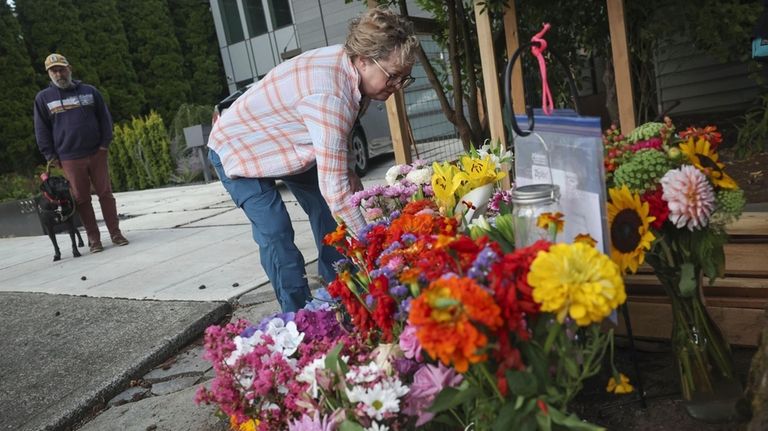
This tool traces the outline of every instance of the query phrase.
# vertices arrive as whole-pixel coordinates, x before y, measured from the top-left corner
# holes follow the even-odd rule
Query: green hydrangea
[[[649,139],[653,137],[659,137],[662,127],[664,127],[664,123],[658,122],[649,122],[641,125],[632,130],[627,137],[627,142],[634,143],[638,141],[645,140]]]
[[[730,190],[724,190],[717,191],[716,196],[716,201],[717,209],[713,216],[712,222],[719,224],[727,224],[736,220],[741,214],[746,203],[746,199],[744,195],[744,191],[740,189]]]
[[[652,149],[646,149],[633,154],[630,159],[616,169],[613,179],[616,187],[620,187],[626,185],[632,192],[641,194],[646,192],[655,188],[665,173],[673,167],[672,163],[667,157],[665,153]]]

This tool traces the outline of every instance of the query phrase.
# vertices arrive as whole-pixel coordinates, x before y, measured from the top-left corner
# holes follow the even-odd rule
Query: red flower
[[[527,277],[530,266],[539,251],[548,250],[550,243],[543,241],[539,241],[530,246],[504,255],[500,261],[492,265],[488,278],[489,284],[493,291],[497,302],[501,308],[501,313],[504,324],[498,333],[500,339],[505,337],[507,332],[515,332],[521,339],[526,340],[529,336],[524,319],[526,315],[533,316],[537,315],[539,311],[539,305],[534,302],[532,296],[532,290],[527,281]]]
[[[721,133],[717,132],[717,126],[707,126],[703,128],[690,127],[679,133],[679,135],[682,140],[686,140],[692,136],[696,141],[696,138],[702,137],[710,143],[710,147],[714,152],[722,142],[722,137]]]
[[[377,326],[383,332],[383,340],[391,343],[393,336],[392,332],[394,324],[393,314],[397,311],[397,303],[388,293],[388,281],[386,277],[382,275],[372,281],[369,286],[369,291],[375,300],[372,309],[372,317]]]
[[[370,313],[366,308],[364,304],[360,302],[355,294],[349,289],[351,289],[341,278],[337,278],[328,285],[327,289],[330,295],[335,298],[340,298],[345,308],[349,314],[354,325],[361,330],[362,333],[366,334],[374,327],[374,323]]]
[[[667,201],[662,198],[663,193],[662,188],[658,187],[656,190],[648,192],[642,196],[642,201],[649,203],[649,216],[655,217],[655,220],[650,225],[655,229],[660,229],[668,218],[670,212]]]

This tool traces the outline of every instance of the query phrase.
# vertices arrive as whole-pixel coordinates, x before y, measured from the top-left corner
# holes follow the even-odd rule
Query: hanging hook
[[[504,77],[505,107],[509,116],[511,126],[515,133],[520,136],[528,136],[534,129],[535,121],[533,113],[533,107],[527,104],[525,106],[525,114],[527,118],[527,130],[522,130],[519,126],[513,108],[511,81],[512,71],[517,60],[521,56],[523,51],[536,45],[537,48],[541,49],[541,42],[532,40],[519,46],[513,54],[506,65]],[[560,55],[552,48],[546,47],[551,56],[564,68],[569,85],[572,100],[576,113],[580,112],[578,97],[578,92],[572,72]]]

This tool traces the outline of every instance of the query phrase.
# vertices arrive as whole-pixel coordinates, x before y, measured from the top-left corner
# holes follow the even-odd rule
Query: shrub
[[[115,127],[113,143],[114,151],[111,163],[113,186],[116,191],[129,190],[138,190],[163,186],[169,183],[174,167],[170,152],[170,142],[163,121],[157,113],[151,112],[148,117],[133,118],[131,122]]]

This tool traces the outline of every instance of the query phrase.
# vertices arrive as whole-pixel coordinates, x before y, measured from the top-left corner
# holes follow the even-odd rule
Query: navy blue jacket
[[[39,92],[35,98],[34,109],[34,122],[36,139],[39,149],[46,159],[72,160],[87,157],[93,154],[101,147],[108,148],[112,138],[112,119],[102,96],[95,87],[73,80],[73,86],[66,90],[60,89],[51,83],[49,87]]]

